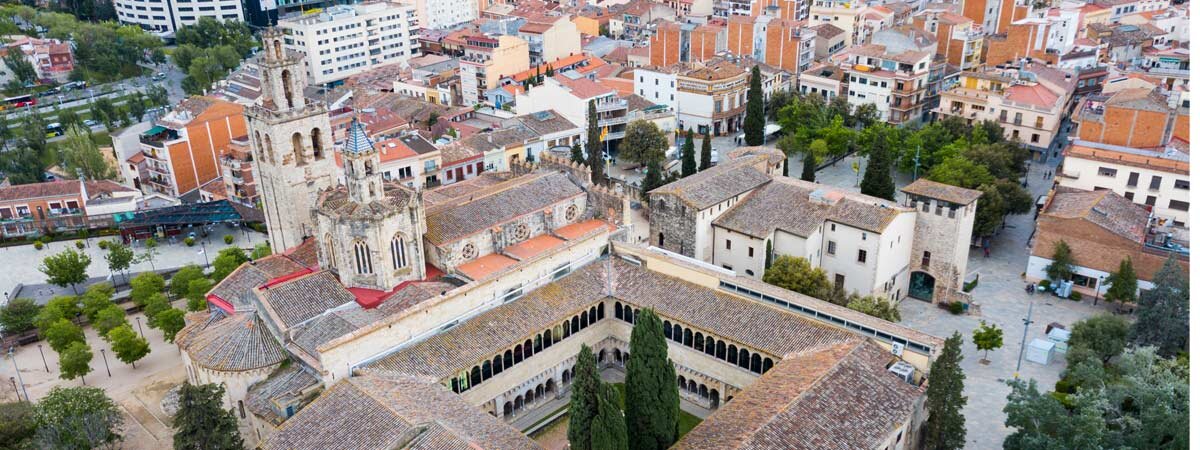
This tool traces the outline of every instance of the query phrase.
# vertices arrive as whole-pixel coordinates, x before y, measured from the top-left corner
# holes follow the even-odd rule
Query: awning
[[[147,136],[153,136],[161,133],[167,131],[166,127],[156,125],[148,130],[142,135]]]

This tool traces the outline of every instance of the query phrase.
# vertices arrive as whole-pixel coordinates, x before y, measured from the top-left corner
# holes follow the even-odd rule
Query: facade
[[[283,31],[285,47],[303,55],[310,84],[326,84],[365,72],[377,66],[405,62],[418,53],[418,45],[416,40],[417,16],[412,6],[387,0],[352,5],[335,5],[316,13],[286,18],[279,21],[278,27]]]
[[[473,21],[479,17],[480,12],[478,2],[474,0],[404,0],[404,2],[414,7],[418,16],[420,27],[426,29],[449,29],[461,24]]]
[[[968,18],[946,11],[927,11],[913,17],[913,26],[935,34],[937,38],[937,46],[936,55],[945,58],[947,63],[958,67],[964,71],[971,70],[983,63],[985,34],[982,26]]]
[[[256,58],[263,94],[257,105],[246,108],[245,115],[258,175],[271,248],[284,249],[295,247],[316,231],[313,218],[308,208],[298,208],[293,205],[317,205],[318,192],[336,184],[336,167],[331,156],[333,139],[327,109],[323,103],[304,98],[303,92],[305,85],[301,55],[284,48],[282,32],[272,27],[263,33],[264,50]]]
[[[1154,87],[1131,87],[1110,92],[1091,95],[1083,98],[1073,118],[1078,123],[1077,138],[1085,141],[1134,148],[1153,148],[1165,146],[1174,139],[1189,140],[1190,107],[1185,90],[1167,91]]]
[[[879,119],[892,124],[901,124],[921,119],[923,106],[927,99],[926,91],[930,81],[931,67],[934,63],[933,55],[929,52],[917,50],[907,50],[893,53],[883,44],[869,44],[852,48],[846,51],[847,57],[839,66],[846,75],[846,98],[851,105],[873,104],[878,111]]]
[[[909,297],[946,304],[955,301],[969,302],[968,296],[960,290],[966,281],[967,266],[975,216],[981,192],[933,182],[926,179],[919,179],[901,189],[903,196],[901,203],[916,212],[916,219],[911,256],[909,263],[911,275],[907,288]]]
[[[258,179],[249,140],[245,135],[231,140],[229,144],[222,152],[219,162],[221,167],[221,178],[224,186],[225,198],[249,207],[256,207],[259,200],[259,194]]]
[[[749,88],[750,72],[734,64],[722,59],[700,67],[679,72],[677,76],[678,86],[678,97],[676,111],[681,128],[694,130],[699,133],[711,133],[717,136],[734,133],[741,130]]]
[[[827,23],[823,23],[810,28],[816,33],[814,40],[814,57],[818,60],[824,60],[834,54],[849,46],[849,33],[842,29],[834,25]]]
[[[625,127],[629,120],[629,104],[627,100],[619,96],[616,90],[585,78],[572,78],[567,75],[556,75],[546,78],[542,84],[516,96],[516,106],[514,110],[517,114],[526,115],[546,110],[547,106],[559,115],[568,120],[577,127],[586,129],[588,122],[588,108],[590,102],[595,102],[598,119],[598,125],[602,130],[602,140],[607,143],[623,139],[625,132]]]
[[[823,23],[827,23],[837,27],[848,33],[849,38],[846,46],[856,46],[867,42],[868,34],[865,28],[864,17],[868,9],[867,3],[856,0],[815,0],[811,3],[809,25],[814,26]]]
[[[800,72],[807,69],[816,55],[816,31],[802,26],[800,22],[784,20],[763,15],[752,18],[741,16],[730,16],[727,34],[728,41],[727,48],[731,54],[749,57],[757,61],[779,69],[794,72]]]
[[[1152,208],[1155,217],[1172,219],[1174,226],[1186,227],[1190,220],[1188,216],[1190,201],[1189,154],[1173,145],[1187,146],[1182,141],[1163,148],[1133,148],[1076,139],[1063,152],[1064,162],[1056,178],[1057,185],[1082,190],[1106,190],[1120,195],[1134,203]]]
[[[1073,290],[1089,296],[1102,296],[1107,289],[1103,284],[1103,280],[1118,270],[1122,261],[1129,257],[1138,276],[1139,291],[1153,288],[1152,279],[1169,257],[1175,257],[1186,273],[1189,269],[1187,239],[1173,239],[1173,229],[1166,224],[1161,225],[1153,213],[1116,193],[1108,190],[1082,191],[1064,187],[1060,187],[1050,193],[1047,203],[1039,215],[1032,241],[1032,248],[1026,270],[1027,280],[1036,281],[1047,278],[1044,270],[1052,261],[1056,243],[1063,241],[1069,246],[1076,261],[1072,278]]]
[[[221,177],[221,151],[236,138],[246,136],[247,126],[243,116],[244,106],[208,97],[192,97],[184,100],[168,113],[157,120],[152,127],[139,136],[139,147],[148,168],[147,177],[138,179],[136,183],[145,193],[156,193],[172,197],[183,197],[195,192],[203,185]]]
[[[0,234],[7,239],[111,226],[114,214],[133,212],[142,196],[141,192],[107,180],[89,181],[62,180],[57,181],[0,187]]]
[[[529,21],[520,27],[518,35],[529,43],[530,61],[535,64],[557,60],[581,53],[581,35],[578,28],[568,15],[563,15],[546,22],[539,22]]]
[[[713,58],[717,53],[726,50],[725,36],[727,31],[719,27],[705,24],[701,25],[663,20],[657,22],[648,47],[650,65],[661,67],[671,66],[683,62],[703,62]]]
[[[208,17],[221,21],[243,21],[246,11],[242,2],[238,0],[216,0],[200,5],[191,2],[150,0],[113,0],[113,5],[118,21],[124,24],[136,26],[163,36],[172,36],[179,28],[194,24],[204,17]]]
[[[38,80],[45,80],[57,83],[64,83],[69,81],[69,76],[74,67],[74,59],[71,44],[63,42],[57,39],[40,39],[23,36],[7,36],[4,52],[10,52],[15,51],[23,53],[24,57],[34,68]],[[0,61],[0,75],[6,82],[12,78],[11,69],[6,67],[4,63]]]
[[[486,101],[485,92],[499,86],[500,77],[524,71],[530,67],[529,43],[518,37],[502,35],[493,37],[480,35],[468,37],[465,52],[459,60],[461,89],[464,103],[470,105]]]

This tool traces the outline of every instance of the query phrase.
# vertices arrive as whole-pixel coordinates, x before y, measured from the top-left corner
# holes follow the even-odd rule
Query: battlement
[[[585,164],[572,162],[568,157],[563,157],[551,154],[547,152],[543,152],[540,157],[540,162],[519,161],[511,164],[511,171],[516,175],[523,175],[541,169],[557,171],[566,173],[571,180],[578,185],[585,188],[592,186],[591,181],[591,169]]]

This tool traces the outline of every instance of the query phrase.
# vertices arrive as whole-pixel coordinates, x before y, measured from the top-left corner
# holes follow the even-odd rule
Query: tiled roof
[[[586,100],[605,95],[614,93],[614,90],[595,81],[586,78],[572,79],[562,75],[554,75],[553,79],[569,91],[573,95],[580,99]]]
[[[764,146],[747,146],[740,147],[730,151],[726,155],[728,159],[735,159],[747,155],[765,155],[769,158],[767,163],[774,165],[783,161],[787,157],[784,153],[778,149]]]
[[[945,184],[936,182],[922,178],[901,189],[901,191],[909,194],[941,200],[960,205],[966,205],[980,197],[982,193],[978,191]]]
[[[579,127],[552,109],[547,110],[516,117],[516,119],[538,136],[542,136],[580,129]]]
[[[853,334],[763,304],[654,272],[618,259],[609,258],[588,265],[552,284],[541,287],[517,300],[497,307],[472,318],[452,329],[401,349],[395,353],[369,364],[368,368],[384,372],[445,378],[523,340],[528,336],[561,322],[609,296],[640,308],[653,307],[665,320],[685,322],[701,330],[778,356],[855,339]]]
[[[1182,175],[1188,175],[1190,166],[1190,155],[1186,152],[1186,143],[1182,144],[1179,149],[1166,148],[1158,149],[1139,149],[1086,141],[1076,139],[1063,151],[1064,157],[1072,157],[1161,171],[1171,172]]]
[[[752,166],[753,164],[766,156],[741,158],[721,164],[655,189],[650,193],[676,196],[695,209],[704,209],[740,194],[751,190],[769,182],[771,177]]]
[[[1166,112],[1170,110],[1165,96],[1153,89],[1134,88],[1117,91],[1105,102],[1106,106],[1114,106],[1125,108],[1159,112]]]
[[[499,450],[540,449],[537,444],[517,430],[480,410],[440,385],[409,377],[384,377],[369,374],[340,380],[280,427],[260,447],[266,450],[283,449],[293,450],[312,449],[428,449]]]
[[[50,197],[60,197],[75,196],[80,193],[79,182],[72,180],[65,180],[61,181],[55,181],[7,186],[0,188],[0,201],[10,201]]]
[[[187,331],[176,337],[175,343],[183,350],[187,352],[194,364],[217,371],[242,371],[268,367],[282,362],[286,357],[283,350],[254,313],[240,313],[227,317],[221,313],[215,313],[211,316],[186,327]]]
[[[384,191],[384,199],[380,201],[374,201],[364,204],[353,200],[345,186],[339,186],[322,192],[318,201],[320,212],[331,216],[345,218],[372,218],[401,211],[417,200],[415,191],[396,182],[385,181],[382,187]]]
[[[466,199],[477,192],[484,191],[491,187],[504,183],[512,179],[511,172],[485,172],[479,176],[466,180],[424,191],[423,197],[427,215],[444,206],[457,205],[451,200]]]
[[[372,309],[352,308],[330,311],[298,328],[291,341],[314,357],[318,357],[318,348],[329,341],[343,336],[383,318],[404,311],[455,287],[445,282],[416,282],[405,284],[383,300],[379,306]]]
[[[1047,108],[1053,108],[1060,98],[1060,97],[1045,86],[1038,84],[1033,85],[1015,85],[1010,87],[1005,94],[1005,98],[1015,102]]]
[[[1070,219],[1083,219],[1093,223],[1122,237],[1139,243],[1143,242],[1150,214],[1145,208],[1109,190],[1083,191],[1060,187],[1051,200],[1043,209],[1040,216]]]
[[[264,305],[268,309],[267,313],[280,324],[280,328],[286,329],[319,315],[332,308],[355,301],[355,297],[341,285],[331,272],[322,271],[283,282],[258,291]]]
[[[280,415],[275,408],[275,402],[283,400],[300,395],[301,391],[319,384],[321,380],[310,374],[297,364],[293,364],[289,367],[272,373],[268,378],[252,385],[247,392],[246,406],[254,414],[276,426],[284,422],[287,418]]]
[[[364,125],[355,117],[351,122],[349,128],[349,133],[343,148],[346,153],[361,153],[373,149],[374,144],[368,136]]]
[[[451,143],[440,148],[443,164],[447,165],[481,156],[483,152],[469,145],[465,141],[462,140]]]
[[[829,23],[821,23],[813,28],[816,32],[818,36],[824,39],[829,39],[846,33],[847,32],[838,27]]]
[[[786,358],[702,422],[673,447],[680,450],[735,449],[868,449],[885,447],[893,432],[911,418],[922,394],[919,389],[888,373],[886,368],[893,358],[886,351],[864,338],[852,342],[840,343],[830,347]]]
[[[272,279],[290,274],[306,268],[284,255],[276,254],[251,262],[244,263],[209,291],[208,295],[213,295],[229,303],[239,310],[253,308],[254,289]]]
[[[464,200],[427,213],[428,228],[425,237],[432,243],[439,246],[474,234],[523,215],[539,211],[568,198],[585,195],[584,191],[568,179],[567,175],[557,172],[548,172],[528,175],[511,180],[496,188]]]

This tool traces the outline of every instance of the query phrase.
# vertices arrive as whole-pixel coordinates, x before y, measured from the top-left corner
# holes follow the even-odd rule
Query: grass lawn
[[[686,412],[681,409],[679,412],[678,429],[678,435],[680,439],[703,420]],[[624,410],[625,408],[625,387],[624,383],[617,383],[613,385],[616,387],[618,394],[620,407]]]
[[[560,448],[565,444],[569,415],[564,414],[552,423],[542,427],[540,431],[530,437],[541,444],[550,448]],[[679,411],[678,436],[681,438],[703,420],[682,410]],[[618,392],[618,400],[623,411],[624,409],[625,387],[623,383],[614,384]],[[569,404],[562,408],[569,408]]]

